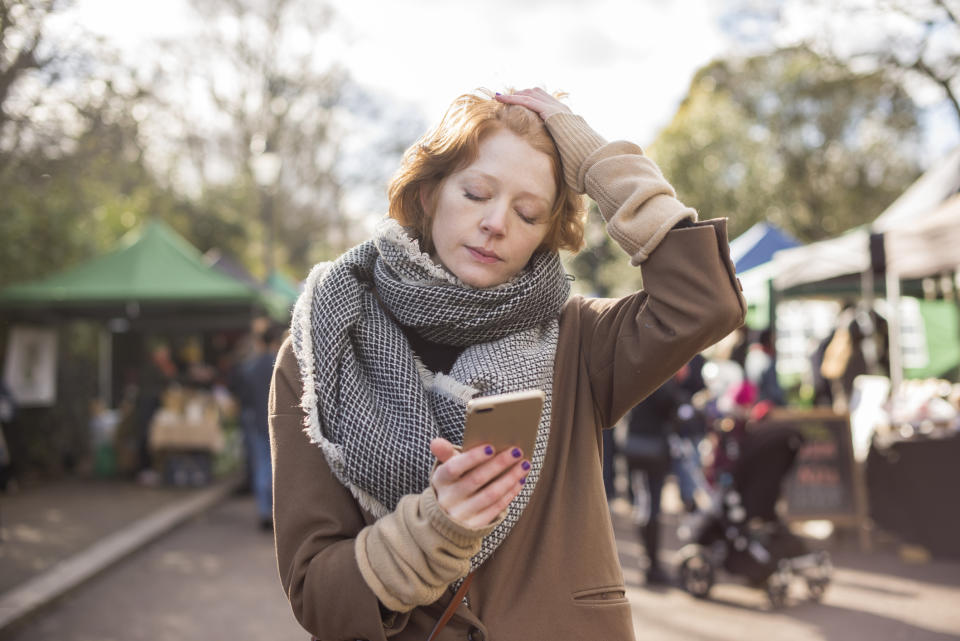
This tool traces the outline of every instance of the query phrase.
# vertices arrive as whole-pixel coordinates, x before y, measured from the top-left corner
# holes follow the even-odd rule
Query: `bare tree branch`
[[[957,12],[946,3],[945,0],[934,0],[934,3],[943,9],[943,10],[948,17],[955,25],[960,23]]]

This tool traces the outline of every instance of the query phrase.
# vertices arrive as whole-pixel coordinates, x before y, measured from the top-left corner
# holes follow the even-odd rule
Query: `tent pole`
[[[99,388],[100,395],[104,403],[105,408],[112,410],[112,331],[105,327],[100,329],[99,344],[99,356],[98,360]]]
[[[779,300],[778,292],[775,287],[773,277],[767,280],[768,308],[768,326],[775,334],[777,329],[777,315],[776,311]]]
[[[886,273],[886,292],[888,312],[889,344],[890,377],[891,387],[891,398],[897,398],[903,378],[902,339],[901,326],[899,311],[900,305],[900,281],[899,274],[888,266]]]
[[[873,268],[871,265],[861,273],[861,292],[862,308],[866,311],[868,315],[873,311],[875,299],[875,282]],[[864,338],[872,349],[864,349],[864,356],[866,368],[868,374],[875,375],[879,373],[879,365],[877,355],[879,350],[876,347],[878,341],[877,328],[873,327],[872,334]]]

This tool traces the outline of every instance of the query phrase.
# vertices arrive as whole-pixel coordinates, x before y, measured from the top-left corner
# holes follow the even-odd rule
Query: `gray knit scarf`
[[[393,510],[403,495],[422,492],[429,485],[434,459],[428,448],[432,438],[440,436],[459,446],[462,442],[466,402],[473,397],[529,389],[541,389],[547,394],[533,454],[527,453],[532,466],[521,494],[511,503],[506,519],[485,538],[480,551],[472,560],[472,568],[479,567],[502,542],[521,515],[538,482],[549,436],[554,358],[557,344],[559,312],[569,293],[569,284],[556,252],[536,252],[526,269],[507,283],[485,290],[468,287],[429,258],[405,229],[389,218],[380,225],[374,238],[348,251],[335,262],[314,267],[294,310],[291,334],[303,384],[302,406],[307,416],[305,431],[312,442],[320,446],[333,473],[366,510],[379,518]],[[413,353],[406,338],[391,316],[430,341],[466,347],[448,374],[429,372]]]

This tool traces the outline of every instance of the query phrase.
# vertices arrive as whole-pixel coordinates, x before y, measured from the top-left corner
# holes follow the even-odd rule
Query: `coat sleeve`
[[[697,223],[697,213],[681,203],[655,163],[636,145],[622,141],[607,143],[579,117],[566,112],[550,116],[545,122],[560,151],[566,181],[571,187],[595,199],[610,236],[627,252],[633,265],[642,265],[644,290],[619,300],[581,300],[580,340],[598,413],[605,428],[613,425],[625,412],[659,386],[693,356],[743,324],[746,308],[730,257],[724,219]]]
[[[408,615],[382,612],[378,599],[361,574],[355,552],[355,537],[367,525],[364,515],[349,493],[332,474],[320,449],[311,443],[303,431],[304,414],[300,408],[301,383],[295,357],[288,338],[281,349],[271,388],[269,419],[274,480],[274,520],[277,560],[281,583],[296,618],[304,628],[320,640],[363,639],[382,641],[405,626]]]
[[[620,299],[583,300],[581,314],[581,342],[592,391],[603,426],[610,427],[633,406],[662,384],[697,353],[721,339],[743,323],[746,308],[727,250],[724,221],[710,221],[669,231],[657,249],[643,264],[644,290]]]

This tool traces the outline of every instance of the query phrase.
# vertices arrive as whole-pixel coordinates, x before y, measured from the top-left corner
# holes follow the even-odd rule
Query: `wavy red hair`
[[[472,94],[464,94],[455,99],[438,125],[426,133],[405,152],[400,167],[388,186],[389,215],[403,225],[413,229],[424,251],[431,252],[432,198],[427,198],[428,208],[424,208],[421,193],[434,195],[440,192],[437,188],[447,177],[470,164],[477,156],[480,142],[493,132],[506,129],[522,138],[536,150],[546,154],[551,159],[557,195],[550,214],[551,227],[539,249],[553,251],[564,249],[576,252],[582,248],[586,210],[583,197],[567,185],[564,179],[559,150],[540,117],[533,111],[517,105],[508,105],[495,100],[489,91],[481,90]]]

